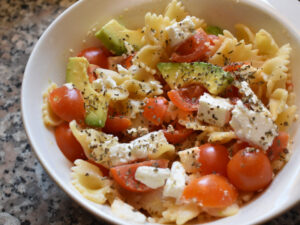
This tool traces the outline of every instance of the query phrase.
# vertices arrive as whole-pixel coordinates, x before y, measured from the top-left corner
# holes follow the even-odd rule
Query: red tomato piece
[[[132,60],[135,54],[132,54],[130,55],[126,58],[122,64],[122,66],[123,66],[127,69],[132,66],[133,62],[132,64]]]
[[[221,175],[226,176],[227,165],[229,161],[229,155],[227,149],[223,145],[217,144],[204,144],[199,147],[200,152],[199,153],[199,157],[198,161],[200,162],[200,170],[201,174],[205,174],[204,175],[213,173],[217,173]]]
[[[233,144],[232,149],[232,156],[234,155],[241,150],[245,149],[246,148],[251,146],[246,142],[244,142],[240,140],[239,140]]]
[[[103,47],[91,47],[83,50],[76,56],[81,57],[85,57],[89,62],[91,64],[97,65],[102,68],[108,68],[108,58],[110,55],[109,51]]]
[[[100,67],[96,65],[90,64],[88,67],[87,71],[89,78],[89,82],[91,83],[95,80],[97,79],[97,74],[96,76],[95,71],[97,68],[101,68]]]
[[[224,95],[224,97],[228,98],[233,99],[235,98],[240,99],[239,89],[236,87],[232,85],[230,85],[230,86],[226,88],[223,95]]]
[[[158,126],[158,125],[162,124],[163,120],[164,117],[168,107],[168,101],[163,97],[157,97],[155,98],[150,98],[146,99],[145,105],[144,107],[143,116],[154,124]]]
[[[171,131],[163,130],[164,134],[164,135],[169,143],[176,144],[183,142],[189,135],[193,133],[193,130],[189,129],[187,129],[181,126],[177,126],[174,130],[175,131]]]
[[[202,61],[206,61],[208,57],[209,49],[209,45],[208,47],[206,43],[210,43],[209,39],[206,33],[202,29],[197,31],[197,33],[186,40],[182,43],[176,48],[174,53],[172,53],[170,60],[176,62],[187,62]]]
[[[87,160],[87,161],[92,164],[98,167],[101,171],[103,176],[108,176],[109,174],[109,170],[100,164],[90,159]]]
[[[211,34],[209,34],[208,36],[207,34],[210,44],[211,45],[215,45],[214,40],[220,39],[219,38],[219,37],[215,35]]]
[[[220,175],[215,174],[206,175],[195,179],[190,182],[185,188],[183,192],[183,199],[188,201],[192,201],[196,200],[201,206],[209,208],[224,208],[233,204],[237,199],[238,194],[236,190],[232,184],[228,182],[226,178]]]
[[[274,139],[272,146],[267,150],[267,155],[271,161],[275,160],[279,158],[281,153],[284,152],[285,149],[287,149],[288,141],[289,141],[289,137],[288,133],[284,132],[279,132],[278,136]]]
[[[110,174],[115,181],[123,188],[130,191],[135,192],[147,192],[153,190],[153,189],[136,180],[135,177],[135,173],[138,167],[143,166],[151,166],[159,168],[167,168],[168,164],[168,160],[162,159],[158,160],[153,160],[130,164],[118,166],[114,167],[110,169]]]
[[[68,123],[62,123],[62,124],[56,127],[55,128],[55,136],[56,142],[61,151],[67,159],[73,162],[77,159],[86,159],[82,146],[80,144],[73,135]]]
[[[286,84],[286,89],[290,91],[293,91],[294,89],[294,84],[290,82],[292,81],[287,81]]]
[[[112,134],[118,133],[124,131],[129,127],[132,125],[130,124],[132,124],[130,119],[124,116],[114,116],[108,115],[105,125],[104,129],[102,130],[108,133],[114,133]]]
[[[175,105],[180,109],[188,112],[197,111],[199,103],[198,104],[199,97],[203,94],[205,90],[202,86],[198,85],[191,85],[191,86],[184,88],[183,88],[176,90],[172,90],[168,92],[168,96],[174,105]]]
[[[261,151],[253,151],[241,150],[235,154],[228,164],[227,169],[227,173],[228,177],[232,184],[240,190],[247,191],[257,191],[261,189],[266,187],[271,181],[273,172],[270,161],[266,155]]]
[[[223,70],[229,72],[234,72],[239,70],[244,64],[245,63],[233,63],[228,65],[227,65],[223,67]]]
[[[52,91],[49,96],[49,100],[51,108],[55,114],[65,121],[69,122],[73,120],[81,121],[84,119],[85,115],[84,100],[82,95],[80,91],[75,88],[71,89],[65,86],[64,86],[57,88]]]

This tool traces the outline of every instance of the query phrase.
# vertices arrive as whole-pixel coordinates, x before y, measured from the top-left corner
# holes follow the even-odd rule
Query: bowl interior
[[[41,116],[42,94],[46,89],[50,80],[60,84],[64,82],[67,59],[78,52],[81,48],[97,45],[98,41],[93,37],[94,29],[99,27],[112,18],[116,18],[133,28],[143,25],[143,19],[146,12],[152,12],[161,13],[169,1],[165,0],[129,0],[125,1],[119,0],[90,0],[88,1],[79,1],[60,16],[47,30],[36,45],[27,65],[22,86],[22,108],[23,118],[27,133],[36,154],[47,171],[58,184],[62,188],[75,200],[95,215],[115,223],[130,224],[113,216],[108,206],[98,205],[82,197],[72,186],[70,180],[70,171],[71,163],[66,160],[58,148],[52,131],[45,128]],[[272,9],[262,3],[246,0],[241,2],[230,0],[187,0],[183,2],[190,14],[205,19],[208,24],[214,24],[234,32],[234,24],[243,23],[250,26],[255,31],[264,28],[272,34],[279,45],[289,42],[293,49],[291,59],[291,66],[297,99],[299,109],[300,81],[296,76],[300,68],[299,59],[300,61],[300,37],[281,17],[272,13]],[[277,176],[268,189],[258,198],[242,208],[237,215],[212,222],[211,224],[254,224],[269,218],[287,208],[300,199],[300,192],[297,188],[300,183],[299,169],[300,171],[300,151],[294,151],[291,160]],[[293,151],[300,147],[300,134],[297,130],[298,122],[293,128],[294,143]]]

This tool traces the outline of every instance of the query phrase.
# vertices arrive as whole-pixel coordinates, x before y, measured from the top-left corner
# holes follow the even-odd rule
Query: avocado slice
[[[99,30],[95,35],[98,39],[100,39],[103,45],[115,54],[118,55],[122,55],[123,53],[127,53],[127,50],[125,46],[124,41],[126,41],[133,46],[134,49],[136,50],[140,49],[143,45],[143,40],[142,42],[143,34],[141,30],[129,30],[114,19],[112,19]]]
[[[204,86],[211,94],[217,95],[223,92],[233,81],[233,77],[230,73],[225,71],[220,67],[208,63],[202,62],[195,62],[191,63],[159,63],[157,66],[162,75],[164,79],[172,89],[179,88],[192,84],[200,84]]]
[[[220,27],[216,26],[207,26],[205,29],[206,33],[216,35],[216,36],[220,34],[223,34],[223,31]]]
[[[80,90],[84,98],[85,107],[86,113],[85,119],[85,123],[90,126],[100,127],[104,127],[107,118],[108,104],[109,100],[109,96],[104,96],[93,89],[89,81],[87,70],[89,63],[86,58],[82,57],[70,57],[67,65],[66,82],[71,83],[79,90]]]

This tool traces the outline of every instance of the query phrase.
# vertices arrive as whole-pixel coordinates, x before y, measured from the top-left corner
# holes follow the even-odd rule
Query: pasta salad
[[[58,146],[67,159],[74,163],[71,172],[73,186],[86,198],[98,204],[108,204],[115,215],[133,222],[148,222],[184,224],[189,221],[194,220],[201,222],[217,218],[231,216],[238,213],[240,207],[252,199],[269,185],[278,171],[283,167],[290,157],[290,145],[289,128],[297,117],[294,102],[295,97],[289,63],[291,48],[289,44],[279,46],[270,33],[263,29],[255,33],[245,24],[235,24],[235,36],[229,31],[216,26],[207,25],[205,20],[189,15],[180,1],[172,0],[161,16],[150,12],[145,15],[144,26],[139,29],[130,29],[114,19],[110,20],[95,33],[95,38],[99,39],[99,46],[84,49],[68,61],[65,85],[59,86],[52,82],[43,95],[42,117],[45,125],[54,128],[54,134]]]

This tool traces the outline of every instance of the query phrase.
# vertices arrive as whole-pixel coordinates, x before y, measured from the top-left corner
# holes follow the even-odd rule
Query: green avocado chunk
[[[211,94],[217,95],[221,93],[232,83],[233,79],[232,75],[228,72],[224,71],[222,68],[208,63],[202,62],[195,62],[193,63],[159,63],[157,66],[162,75],[164,79],[172,89],[180,88],[192,84],[200,84],[204,86]]]
[[[143,34],[141,30],[130,30],[125,27],[118,22],[116,20],[112,19],[99,30],[95,35],[97,38],[101,40],[102,44],[112,52],[117,55],[122,55],[123,53],[127,53],[127,50],[125,46],[124,41],[127,41],[136,50],[140,49],[143,45]]]
[[[108,106],[109,100],[107,96],[104,96],[93,89],[89,81],[87,70],[89,63],[86,58],[82,57],[70,57],[67,65],[66,82],[71,83],[79,90],[80,90],[84,98],[85,110],[86,110],[85,123],[90,126],[100,127],[104,127],[107,117]]]
[[[205,29],[206,33],[216,35],[216,36],[220,34],[223,34],[223,31],[220,27],[216,26],[207,26]]]

